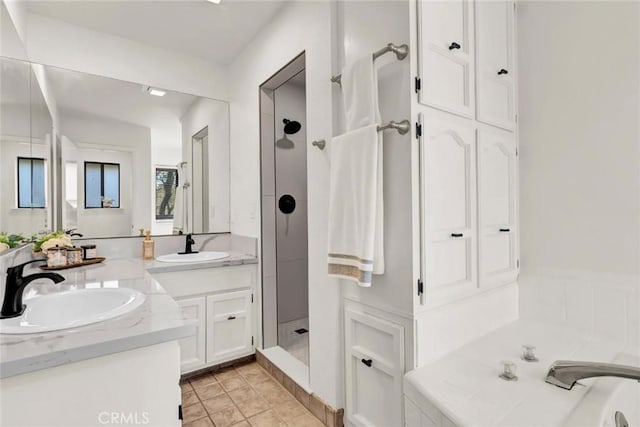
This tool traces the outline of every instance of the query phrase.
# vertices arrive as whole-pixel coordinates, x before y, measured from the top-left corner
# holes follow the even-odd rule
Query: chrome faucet
[[[640,381],[640,368],[631,366],[596,362],[572,361],[567,361],[561,360],[553,363],[547,373],[546,382],[568,390],[571,390],[577,381],[581,379],[606,376],[632,379]]]
[[[192,245],[196,243],[192,237],[192,234],[187,234],[186,237],[185,247],[185,251],[184,252],[180,252],[178,253],[179,255],[192,254],[198,253],[198,251],[193,251],[192,249]]]
[[[26,286],[34,280],[39,279],[49,279],[56,283],[60,283],[66,279],[59,274],[50,272],[36,273],[27,276],[23,276],[24,267],[29,264],[37,262],[45,262],[47,259],[36,259],[19,265],[7,268],[4,299],[0,314],[0,318],[8,318],[20,316],[24,311],[26,307],[22,302],[23,293]]]

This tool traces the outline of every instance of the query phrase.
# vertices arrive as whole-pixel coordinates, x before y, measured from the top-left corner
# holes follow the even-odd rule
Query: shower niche
[[[303,53],[260,86],[261,110],[261,135],[262,225],[263,341],[266,354],[276,353],[278,360],[289,360],[292,365],[309,366],[308,286],[307,168],[305,61]]]

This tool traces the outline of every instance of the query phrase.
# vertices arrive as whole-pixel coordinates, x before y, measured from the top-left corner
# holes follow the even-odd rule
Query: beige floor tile
[[[194,421],[200,418],[207,417],[207,412],[201,403],[197,403],[183,408],[183,420],[185,423]]]
[[[254,398],[258,398],[258,395],[251,387],[247,386],[237,389],[236,389],[227,393],[236,404],[245,400]]]
[[[278,427],[285,426],[284,422],[279,418],[273,410],[268,410],[252,417],[248,420],[251,426],[258,427]]]
[[[234,390],[245,387],[248,385],[246,381],[241,377],[239,376],[235,376],[237,377],[226,378],[228,379],[223,379],[221,382],[222,387],[228,392]]]
[[[218,381],[223,381],[223,380],[231,378],[236,377],[239,375],[237,371],[233,368],[225,368],[213,374]]]
[[[261,368],[260,369],[259,371],[240,372],[240,375],[248,381],[246,382],[253,383],[258,383],[272,378],[268,373]]]
[[[250,383],[250,386],[259,393],[268,393],[277,392],[285,389],[276,382],[276,381],[270,378],[268,380],[257,383]]]
[[[219,383],[211,383],[196,390],[197,395],[202,401],[207,400],[222,394],[225,392],[222,387]]]
[[[244,420],[244,418],[242,414],[237,407],[232,406],[211,414],[211,417],[216,427],[225,427],[230,426]]]
[[[229,396],[225,394],[220,395],[213,398],[202,401],[202,403],[206,409],[210,416],[212,413],[220,411],[226,408],[234,406],[233,401],[229,397]]]
[[[242,422],[233,425],[232,427],[251,427],[249,423],[245,420],[246,421],[240,421]]]
[[[194,404],[199,403],[200,401],[197,396],[195,391],[191,391],[183,392],[182,395],[182,406],[185,407],[190,406]]]
[[[302,404],[292,399],[287,401],[276,404],[274,404],[272,408],[281,419],[287,423],[296,418],[309,412],[307,410]]]
[[[251,372],[259,372],[263,370],[257,362],[251,362],[246,364],[240,365],[235,367],[235,369],[240,375]]]
[[[215,427],[213,423],[209,417],[207,415],[207,417],[196,420],[191,422],[185,423],[181,426],[184,427]]]
[[[183,393],[187,391],[191,391],[194,389],[188,380],[185,381],[180,383],[180,386]]]
[[[209,374],[205,374],[192,379],[190,381],[191,386],[195,389],[197,389],[213,383],[217,382],[216,378],[213,375]]]
[[[288,425],[298,427],[324,427],[324,424],[320,422],[317,418],[310,413],[307,413],[288,422]]]
[[[246,418],[250,417],[265,411],[271,408],[270,404],[263,398],[258,397],[253,399],[248,399],[237,403],[237,406]]]

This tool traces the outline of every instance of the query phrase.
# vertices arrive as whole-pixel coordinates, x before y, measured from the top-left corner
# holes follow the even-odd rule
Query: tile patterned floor
[[[301,404],[265,370],[255,362],[223,369],[212,374],[205,374],[182,383],[183,427],[251,427],[286,427],[323,427],[322,423]]]

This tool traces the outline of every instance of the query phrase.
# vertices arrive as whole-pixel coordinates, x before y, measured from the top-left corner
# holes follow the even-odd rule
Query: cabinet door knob
[[[236,319],[236,316],[230,316],[229,315],[228,320],[232,320]]]
[[[500,228],[499,231],[502,232],[510,232],[510,229],[508,228]]]
[[[362,363],[366,365],[367,367],[371,367],[372,365],[372,359],[361,359]]]
[[[463,233],[451,233],[451,237],[457,238],[459,237],[463,237]]]
[[[449,50],[460,49],[461,47],[461,45],[455,42],[452,42],[449,47]]]
[[[504,75],[508,74],[508,70],[507,70],[503,68],[501,69],[496,73],[499,75],[503,75],[504,73]]]

